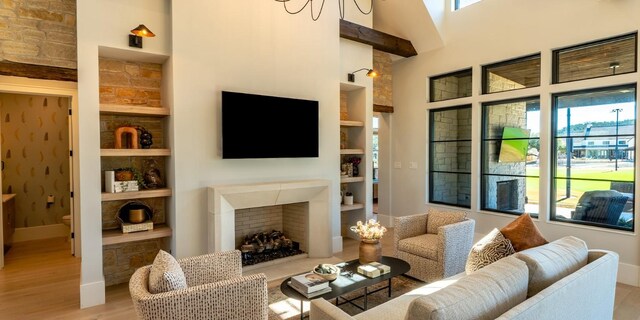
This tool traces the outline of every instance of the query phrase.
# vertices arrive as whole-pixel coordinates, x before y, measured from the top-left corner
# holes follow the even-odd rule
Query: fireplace
[[[282,220],[282,229],[291,239],[299,244],[300,250],[305,251],[309,258],[327,258],[332,256],[332,226],[330,180],[307,180],[305,181],[291,181],[267,183],[228,185],[210,186],[208,192],[209,211],[208,216],[208,238],[209,252],[214,252],[238,249],[245,235],[251,232],[258,232],[271,231],[273,225],[279,225],[278,219]],[[236,235],[236,231],[246,225],[256,229]],[[281,219],[274,216],[282,211]],[[266,209],[270,213],[266,215],[262,211]]]

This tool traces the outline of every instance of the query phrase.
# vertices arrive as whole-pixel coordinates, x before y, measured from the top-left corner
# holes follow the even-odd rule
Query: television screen
[[[289,158],[318,157],[319,152],[318,111],[318,101],[223,91],[222,96],[222,159],[265,158]]]
[[[509,127],[505,127],[503,130],[499,156],[499,162],[522,162],[526,161],[526,156],[527,156],[530,132],[530,129],[525,129]]]

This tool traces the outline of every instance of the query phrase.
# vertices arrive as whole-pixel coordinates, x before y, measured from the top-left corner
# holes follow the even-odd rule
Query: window
[[[439,203],[470,208],[471,180],[471,105],[440,109],[430,110],[430,148],[429,175],[430,179],[429,198],[430,203]]]
[[[483,67],[483,94],[506,91],[514,90],[532,87],[536,87],[540,85],[540,54],[530,56],[492,64]]]
[[[461,9],[470,5],[478,2],[482,0],[455,0],[454,6],[455,10],[457,10]]]
[[[555,205],[551,205],[551,220],[562,221],[627,230],[633,230],[634,213],[633,209],[635,174],[635,123],[636,89],[634,85],[558,94],[553,97],[553,155],[554,159],[553,174],[553,194],[555,194]],[[587,138],[594,141],[618,141],[611,144],[598,143],[594,145],[584,143]]]
[[[455,72],[430,78],[430,101],[432,102],[458,98],[471,96],[472,88],[471,86],[472,82],[472,70],[470,69]]]
[[[553,51],[553,83],[560,83],[572,81],[588,79],[632,72],[636,72],[637,54],[637,34],[634,33],[605,40],[588,43],[557,50]]]
[[[481,152],[482,163],[481,172],[481,209],[485,210],[516,214],[529,213],[533,216],[537,216],[539,211],[539,173],[538,160],[540,121],[540,105],[538,97],[495,102],[483,104],[483,124]]]

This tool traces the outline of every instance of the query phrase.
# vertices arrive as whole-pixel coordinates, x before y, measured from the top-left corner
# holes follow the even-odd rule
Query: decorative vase
[[[373,262],[380,262],[382,255],[382,251],[381,244],[379,239],[361,239],[359,247],[359,262],[362,264]]]
[[[355,177],[359,176],[359,172],[358,165],[354,164],[353,165],[353,176]]]

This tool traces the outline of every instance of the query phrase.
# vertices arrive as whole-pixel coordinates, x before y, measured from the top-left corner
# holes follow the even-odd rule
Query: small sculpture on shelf
[[[359,157],[353,157],[349,158],[348,162],[352,164],[353,168],[353,177],[355,177],[359,176],[359,172],[358,165],[360,164],[361,160],[361,158]]]
[[[144,184],[145,188],[150,189],[155,189],[164,187],[164,183],[160,175],[160,171],[158,168],[158,162],[154,159],[146,159],[145,161],[144,180]]]
[[[139,138],[137,129],[135,127],[127,126],[120,126],[115,131],[115,149],[139,149]]]
[[[152,138],[152,134],[143,127],[138,125],[137,130],[140,131],[139,138],[140,145],[142,149],[149,149],[153,143]]]

